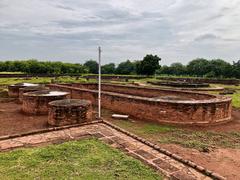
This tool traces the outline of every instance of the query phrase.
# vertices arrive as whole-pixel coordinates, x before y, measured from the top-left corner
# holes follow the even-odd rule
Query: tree
[[[97,62],[93,60],[90,60],[84,63],[85,68],[86,66],[89,72],[90,73],[97,74],[98,72],[98,63]]]
[[[191,75],[204,76],[206,74],[211,71],[211,69],[210,64],[208,60],[201,58],[200,58],[190,61],[188,65],[187,66],[187,70],[190,76]]]
[[[216,77],[229,77],[231,76],[232,68],[231,64],[224,61],[225,60],[219,59],[214,59],[209,62],[210,64],[210,69],[209,67],[210,73],[211,73]]]
[[[185,75],[186,73],[186,68],[183,64],[179,63],[172,63],[170,67],[170,70],[173,75]]]
[[[0,62],[0,71],[17,72],[22,72],[32,74],[67,74],[86,73],[87,71],[87,69],[83,66],[80,64],[74,64],[68,63],[56,62],[44,61],[44,62],[33,59],[29,60],[17,61],[10,61]]]
[[[236,61],[238,62],[233,62],[232,71],[231,75],[236,78],[240,78],[240,60]]]
[[[119,74],[125,74],[127,75],[136,73],[135,72],[135,64],[133,63],[129,60],[126,61],[121,63],[120,63],[116,69],[116,73]]]
[[[114,74],[115,72],[115,64],[113,63],[108,63],[110,64],[106,64],[101,67],[101,70],[103,74]]]
[[[153,55],[149,54],[151,55],[146,55],[143,59],[143,60],[138,62],[136,65],[137,72],[138,74],[147,75],[152,75],[154,74],[156,70],[160,68],[159,61],[161,61],[161,57],[160,59],[157,55]]]

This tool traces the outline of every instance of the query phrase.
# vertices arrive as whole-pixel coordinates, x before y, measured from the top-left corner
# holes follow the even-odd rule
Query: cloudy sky
[[[144,55],[149,53],[159,55],[162,59],[162,64],[170,64],[177,61],[181,62],[185,64],[192,59],[197,57],[212,58],[223,58],[230,62],[240,59],[240,0],[126,0],[87,0],[0,0],[0,60],[36,58],[40,60],[59,60],[69,62],[76,62],[83,63],[85,60],[97,58],[97,46],[101,45],[103,49],[103,59],[104,63],[113,62],[118,63],[127,59],[141,59]]]

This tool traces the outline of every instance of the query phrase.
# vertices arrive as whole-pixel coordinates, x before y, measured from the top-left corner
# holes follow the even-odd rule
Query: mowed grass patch
[[[51,83],[51,82],[54,78],[54,82],[59,83],[73,83],[90,82],[96,82],[96,80],[90,80],[88,81],[84,78],[79,78],[67,76],[62,76],[57,78],[49,77],[42,77],[22,78],[0,78],[0,85],[10,85],[18,83]]]
[[[238,108],[240,108],[240,90],[237,90],[236,93],[235,93],[231,95],[228,96],[232,97],[232,103],[233,107]]]
[[[86,139],[88,140],[72,141],[57,145],[51,145],[46,147],[27,149],[23,149],[0,153],[0,169],[1,179],[105,179],[153,179],[162,179],[162,177],[154,171],[137,160],[124,154],[118,150],[114,149],[107,145],[96,139]]]
[[[232,89],[236,91],[234,94],[224,95],[227,96],[232,97],[232,106],[235,108],[240,108],[240,86],[233,85],[229,85],[215,84],[211,84],[212,87],[223,87],[228,89]]]
[[[116,120],[112,120],[111,122],[133,133],[143,137],[156,143],[163,144],[177,144],[188,148],[192,148],[196,149],[200,151],[208,151],[209,148],[221,147],[226,148],[226,147],[233,148],[240,148],[240,132],[226,132],[222,133],[218,132],[206,131],[193,130],[166,125],[157,124],[149,122],[136,121]]]

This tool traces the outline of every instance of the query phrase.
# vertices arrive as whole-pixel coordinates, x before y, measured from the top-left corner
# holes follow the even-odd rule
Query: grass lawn
[[[240,90],[237,91],[237,92],[232,95],[229,95],[232,97],[232,101],[233,107],[238,108],[240,108]]]
[[[74,179],[126,179],[163,179],[160,175],[150,168],[146,166],[139,161],[126,155],[118,150],[114,149],[98,140],[94,139],[85,139],[87,140],[73,141],[57,145],[52,145],[45,147],[31,148],[15,150],[10,152],[4,152],[0,153],[0,169],[1,179]]]
[[[23,78],[0,78],[0,85],[9,85],[19,83],[25,82],[26,83],[51,83],[51,80],[55,78],[49,77],[42,77],[36,78],[36,77],[34,78],[25,79]],[[96,80],[90,80],[88,81],[84,78],[80,78],[76,80],[76,77],[64,76],[62,77],[58,77],[55,81],[59,83],[72,83],[89,82],[96,82]]]
[[[234,108],[240,108],[240,86],[230,85],[215,84],[211,84],[212,87],[222,87],[235,90],[237,91],[233,94],[227,95],[228,96],[232,97],[232,104]]]
[[[208,151],[208,148],[215,147],[223,147],[240,148],[240,132],[221,132],[203,131],[184,129],[172,126],[155,124],[155,123],[136,121],[133,122],[124,120],[112,120],[111,122],[127,130],[136,134],[159,144],[163,143],[166,144],[177,144],[188,148],[192,148],[196,149],[200,151]]]

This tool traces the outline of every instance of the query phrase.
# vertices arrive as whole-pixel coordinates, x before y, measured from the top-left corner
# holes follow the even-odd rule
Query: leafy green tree
[[[164,64],[161,68],[157,69],[155,73],[159,75],[162,74],[167,75],[171,75],[172,73],[171,68],[169,66],[165,65]]]
[[[225,61],[221,59],[214,59],[209,62],[210,64],[210,71],[214,76],[215,77],[231,77],[231,75],[232,67],[230,63],[228,63]]]
[[[236,61],[238,62],[233,62],[232,71],[231,75],[232,77],[239,78],[240,80],[240,60]]]
[[[108,63],[110,64],[106,64],[101,67],[101,70],[103,74],[114,74],[115,72],[115,64],[113,63]]]
[[[190,61],[188,65],[187,66],[187,70],[189,74],[190,75],[203,76],[209,72],[211,71],[211,69],[210,64],[208,60],[201,58],[200,58]]]
[[[186,66],[182,65],[184,64],[178,63],[172,63],[170,67],[170,70],[173,75],[185,75],[186,73]]]
[[[98,73],[98,63],[97,62],[93,60],[90,60],[84,63],[85,68],[86,66],[87,68],[89,72],[89,73],[96,74]]]
[[[159,61],[161,61],[161,57],[160,59],[157,55],[153,55],[149,54],[151,55],[146,55],[143,59],[143,60],[138,62],[136,65],[137,72],[138,74],[147,75],[152,75],[154,74],[156,70],[160,68]]]
[[[135,64],[133,63],[129,60],[126,61],[121,63],[120,63],[116,69],[116,73],[119,74],[125,74],[127,75],[136,73],[135,72]]]
[[[22,72],[32,74],[69,74],[86,73],[87,71],[87,69],[83,66],[80,64],[75,64],[58,62],[43,61],[45,62],[38,61],[34,59],[30,59],[32,60],[16,61],[10,61],[0,62],[0,71],[18,72]]]

